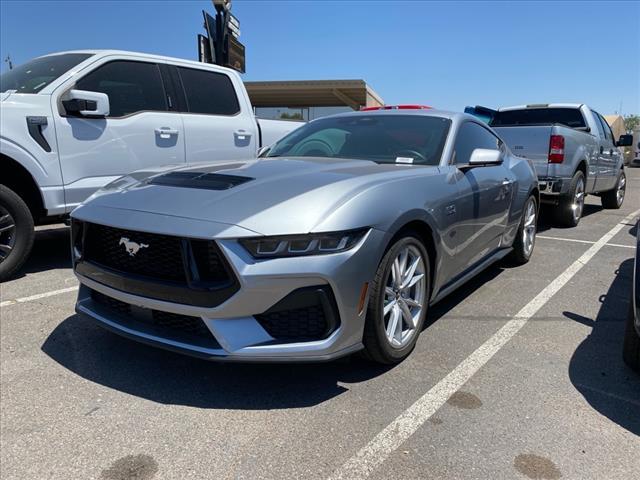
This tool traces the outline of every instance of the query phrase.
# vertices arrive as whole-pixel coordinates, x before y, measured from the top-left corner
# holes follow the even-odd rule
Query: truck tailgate
[[[507,144],[515,155],[525,157],[532,160],[539,178],[545,178],[548,174],[548,165],[549,142],[553,127],[549,125],[543,126],[526,126],[492,127]]]

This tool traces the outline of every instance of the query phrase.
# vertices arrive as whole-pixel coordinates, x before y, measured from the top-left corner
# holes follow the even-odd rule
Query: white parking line
[[[559,241],[579,243],[588,244],[594,244],[597,242],[584,240],[577,239],[573,239],[557,237],[550,236],[536,235],[536,239],[554,240]],[[607,243],[606,246],[617,247],[622,248],[633,249],[637,248],[634,246],[626,245],[611,243]]]
[[[26,297],[10,300],[0,302],[0,307],[10,306],[15,304],[28,302],[40,299],[74,291],[78,290],[78,286],[74,286],[66,288],[42,293]]]
[[[400,415],[336,471],[332,474],[331,479],[365,479],[379,466],[444,404],[452,394],[458,390],[484,366],[527,322],[537,312],[599,252],[625,225],[639,214],[640,209],[627,217],[597,241],[580,257],[546,287],[498,331],[453,370]]]

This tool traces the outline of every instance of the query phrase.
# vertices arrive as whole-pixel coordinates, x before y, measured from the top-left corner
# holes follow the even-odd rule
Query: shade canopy
[[[310,81],[269,81],[245,82],[250,99],[254,107],[300,107],[323,106],[348,106],[357,111],[360,107],[373,106],[380,106],[384,103],[377,93],[362,80],[312,80]]]

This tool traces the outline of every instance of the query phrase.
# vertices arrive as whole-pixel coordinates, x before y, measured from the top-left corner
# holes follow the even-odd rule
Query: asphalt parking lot
[[[575,229],[554,229],[542,220],[533,261],[519,269],[494,266],[431,310],[428,325],[409,359],[392,369],[373,366],[356,358],[322,365],[246,365],[214,364],[148,347],[119,337],[74,315],[75,280],[69,266],[68,229],[56,225],[38,231],[34,254],[20,277],[1,285],[0,357],[1,429],[0,477],[8,479],[76,478],[80,479],[295,478],[580,478],[632,479],[640,469],[640,377],[624,366],[621,357],[623,328],[630,296],[635,228],[633,219],[640,207],[640,169],[628,169],[628,193],[622,210],[601,210],[599,198],[589,197],[582,223]]]

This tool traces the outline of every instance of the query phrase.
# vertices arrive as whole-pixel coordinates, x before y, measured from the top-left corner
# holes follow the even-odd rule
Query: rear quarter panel
[[[586,186],[587,192],[593,191],[597,174],[597,164],[598,140],[594,135],[559,125],[553,125],[553,135],[562,135],[565,140],[565,159],[563,163],[549,165],[549,176],[559,178],[570,179],[578,169],[580,162],[586,162],[587,168],[587,177]]]

